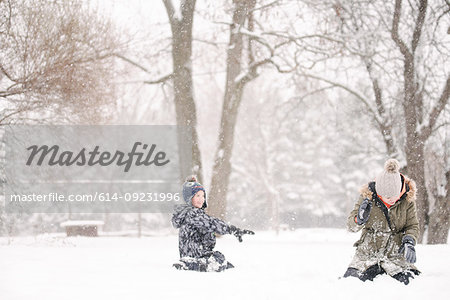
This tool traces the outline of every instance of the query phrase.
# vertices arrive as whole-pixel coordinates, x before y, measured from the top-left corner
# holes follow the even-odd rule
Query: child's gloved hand
[[[415,263],[416,261],[416,252],[414,247],[415,243],[414,239],[410,236],[409,235],[405,235],[402,240],[402,244],[399,250],[399,253],[403,253],[404,256],[408,263]]]
[[[241,242],[243,241],[242,238],[243,235],[246,234],[254,235],[255,233],[252,231],[244,229],[237,228],[236,226],[232,225],[230,225],[230,228],[231,234],[235,235],[238,239],[240,243]]]
[[[358,213],[356,217],[356,222],[358,225],[362,225],[366,223],[368,221],[370,214],[372,206],[372,204],[367,197],[362,202],[359,208]]]

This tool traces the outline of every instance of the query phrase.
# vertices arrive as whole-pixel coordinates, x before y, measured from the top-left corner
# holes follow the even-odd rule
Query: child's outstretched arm
[[[241,243],[242,241],[242,236],[245,234],[249,234],[254,235],[254,232],[249,230],[243,230],[233,225],[228,225],[223,221],[217,218],[210,216],[205,213],[202,213],[195,216],[187,219],[189,224],[207,232],[214,232],[220,234],[232,234],[236,236]]]
[[[220,234],[229,234],[231,233],[231,229],[229,225],[228,225],[223,221],[217,218],[210,216],[205,213],[201,213],[193,216],[189,218],[186,218],[186,223],[190,225],[201,229],[202,230],[209,232],[214,232]]]

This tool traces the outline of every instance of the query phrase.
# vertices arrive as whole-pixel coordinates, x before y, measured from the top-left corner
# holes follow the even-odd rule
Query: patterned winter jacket
[[[402,239],[406,234],[417,240],[419,233],[419,226],[417,217],[415,201],[416,195],[416,186],[413,180],[401,174],[402,184],[404,191],[399,200],[388,209],[377,196],[375,182],[372,182],[362,188],[360,192],[360,197],[347,219],[347,227],[349,231],[355,232],[362,230],[361,238],[355,243],[356,248],[356,253],[349,267],[355,268],[361,271],[365,271],[369,267],[376,264],[380,264],[389,275],[393,275],[408,269],[417,269],[414,265],[407,262],[402,254],[398,252],[401,245]],[[361,204],[364,198],[368,198],[372,203],[372,208],[369,219],[365,225],[360,225],[356,224],[355,219]],[[387,214],[389,221],[386,217]]]
[[[210,256],[216,243],[215,233],[222,234],[230,234],[230,227],[222,220],[207,215],[204,210],[200,208],[196,208],[191,205],[183,204],[175,207],[175,211],[172,218],[172,223],[174,227],[179,229],[179,246],[180,258],[187,257],[198,258]]]

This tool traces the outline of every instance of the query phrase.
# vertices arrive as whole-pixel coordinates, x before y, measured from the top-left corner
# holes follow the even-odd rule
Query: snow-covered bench
[[[104,225],[104,221],[90,220],[70,220],[64,222],[59,225],[64,228],[65,228],[67,236],[77,236],[77,235],[94,237],[98,236],[98,227]]]

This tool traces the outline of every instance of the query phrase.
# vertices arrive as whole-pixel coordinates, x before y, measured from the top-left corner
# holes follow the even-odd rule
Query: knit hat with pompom
[[[402,186],[401,177],[399,171],[399,162],[395,159],[389,159],[385,162],[384,169],[376,178],[376,191],[382,198],[386,198],[397,197],[400,195]]]
[[[203,186],[199,183],[194,175],[192,175],[187,177],[185,183],[184,183],[182,188],[183,196],[184,201],[189,205],[192,205],[192,199],[197,192],[202,190],[205,194],[205,202],[204,202],[202,207],[203,209],[207,207],[206,194],[206,192]]]

